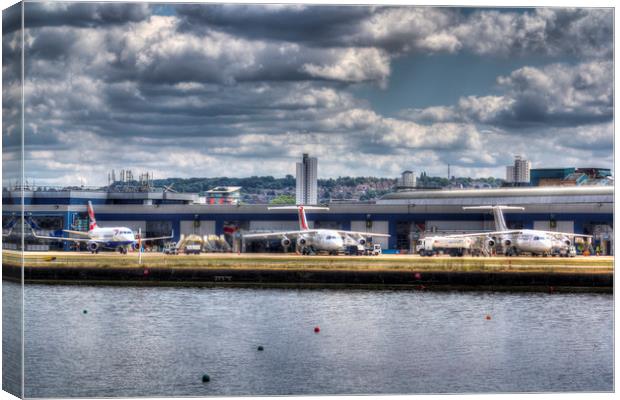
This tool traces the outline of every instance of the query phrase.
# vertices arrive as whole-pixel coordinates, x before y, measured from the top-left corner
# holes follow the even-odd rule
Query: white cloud
[[[602,57],[609,57],[612,51],[612,45],[609,40],[612,30],[612,15],[609,9],[564,9],[539,8],[526,12],[477,11],[450,30],[466,48],[478,54],[502,55],[509,56],[528,54],[571,55]]]
[[[350,82],[378,81],[384,83],[390,74],[390,60],[387,54],[381,50],[374,48],[349,48],[347,49],[335,49],[329,50],[329,58],[333,61],[328,61],[321,64],[307,63],[303,65],[301,69],[314,77]]]
[[[441,122],[458,121],[493,125],[516,128],[530,128],[534,126],[557,126],[597,124],[611,120],[613,115],[613,92],[609,80],[612,76],[612,61],[593,61],[574,65],[556,63],[539,68],[526,66],[518,69],[506,76],[501,76],[496,79],[503,94],[499,96],[469,96],[460,98],[457,104],[452,106],[443,106],[412,110],[403,110],[400,114],[416,121],[425,122]]]
[[[497,13],[486,10],[465,15],[455,9],[378,7],[364,10],[339,8],[327,24],[317,12],[306,27],[327,25],[335,35],[306,35],[303,29],[295,30],[295,13],[310,14],[312,7],[265,7],[245,6],[241,21],[251,18],[277,20],[281,12],[290,18],[265,36],[252,37],[216,24],[188,25],[178,16],[143,16],[138,9],[123,22],[109,13],[104,27],[95,24],[97,12],[86,26],[72,23],[34,26],[27,31],[28,72],[26,86],[28,165],[41,184],[75,184],[76,177],[86,177],[90,184],[104,183],[109,168],[130,168],[154,171],[157,176],[280,175],[294,172],[294,163],[303,151],[320,156],[320,176],[353,175],[397,175],[405,168],[443,171],[448,162],[477,177],[494,169],[502,176],[504,163],[518,150],[540,164],[545,156],[563,166],[562,153],[571,158],[610,160],[611,119],[613,100],[610,82],[612,62],[596,58],[574,65],[561,64],[520,68],[498,79],[498,93],[462,97],[457,103],[405,111],[392,118],[379,114],[351,88],[363,82],[387,86],[393,59],[411,51],[417,54],[471,52],[492,56],[504,54],[560,54],[606,56],[609,38],[600,36],[607,24],[606,12],[543,10]],[[6,106],[4,138],[16,137],[16,113]],[[4,97],[9,100],[19,99],[20,85],[6,81]],[[522,121],[534,132],[525,143],[514,129]],[[7,52],[16,44],[10,34],[2,41]],[[9,64],[2,67],[5,79],[15,73]],[[223,7],[225,13],[235,13],[236,7]],[[270,24],[252,32],[271,29]],[[558,27],[566,21],[566,33]],[[3,160],[15,160],[8,153]]]

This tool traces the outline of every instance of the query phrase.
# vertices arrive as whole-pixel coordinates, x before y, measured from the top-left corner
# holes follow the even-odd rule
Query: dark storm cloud
[[[446,44],[444,31],[459,21],[459,15],[455,10],[424,7],[350,6],[266,5],[266,6],[227,4],[204,7],[200,5],[178,5],[175,10],[182,20],[181,29],[185,31],[194,31],[199,32],[207,28],[217,29],[237,36],[274,41],[296,42],[312,47],[375,47],[391,53],[398,53],[418,48],[445,51],[453,51],[454,40],[449,39]]]
[[[115,25],[144,20],[149,17],[150,13],[147,3],[86,3],[64,2],[51,2],[25,2],[25,28],[34,28],[48,26],[102,27],[109,25]]]
[[[452,52],[463,51],[481,54],[508,56],[534,54],[555,56],[562,55],[581,55],[610,57],[612,53],[613,13],[611,9],[589,9],[547,8],[523,10],[481,10],[465,14],[458,8],[336,6],[304,6],[300,5],[264,6],[228,4],[208,5],[176,5],[176,11],[182,20],[181,29],[185,31],[199,31],[209,28],[221,30],[234,35],[248,38],[296,42],[318,47],[343,46],[378,47],[396,55],[411,51]]]
[[[57,29],[41,29],[39,34],[32,38],[32,43],[28,46],[26,56],[30,61],[49,60],[57,60],[65,58],[72,54],[72,44],[78,40],[79,32],[73,30]]]
[[[92,75],[109,82],[137,81],[152,84],[173,84],[181,82],[194,82],[233,85],[239,82],[264,81],[296,81],[385,82],[390,72],[388,55],[375,48],[306,48],[296,43],[273,42],[247,39],[212,30],[206,30],[198,34],[178,31],[178,22],[175,18],[154,16],[148,22],[134,23],[131,30],[121,27],[88,30],[64,27],[44,27],[28,32],[27,51],[27,69],[33,63],[57,61],[62,63],[37,69],[45,75],[69,67],[63,64],[70,58],[79,69],[88,68]]]
[[[18,29],[21,27],[21,4],[16,4],[2,11],[2,18],[3,26],[2,49],[3,54],[2,73],[2,150],[3,182],[16,179],[20,176],[19,161],[21,153],[21,120],[22,116],[21,109],[21,33]]]
[[[613,9],[591,8],[574,9],[568,8],[539,8],[522,12],[504,12],[484,10],[474,12],[461,24],[450,30],[468,50],[478,54],[491,54],[507,56],[534,54],[556,56],[568,55],[579,56],[611,57],[612,51]]]
[[[55,171],[49,175],[50,182],[75,183],[83,174],[101,182],[110,168],[132,167],[150,169],[160,176],[281,174],[293,172],[293,162],[302,151],[320,155],[324,175],[351,174],[397,175],[402,169],[404,158],[417,165],[459,164],[474,176],[497,168],[519,147],[523,134],[515,134],[515,123],[537,128],[536,145],[556,154],[578,150],[562,144],[569,138],[596,135],[582,147],[582,158],[609,145],[608,124],[613,100],[607,83],[612,75],[608,49],[612,38],[605,38],[608,13],[547,10],[461,13],[459,9],[407,7],[341,7],[214,5],[176,5],[177,15],[149,15],[149,8],[128,9],[112,3],[79,4],[83,9],[67,3],[50,3],[49,22],[36,20],[47,13],[38,9],[26,31],[26,65],[27,155],[31,171]],[[358,98],[351,88],[371,84],[390,91],[391,65],[394,58],[443,52],[503,56],[512,52],[527,55],[569,55],[589,59],[573,66],[558,63],[539,68],[524,67],[498,79],[499,95],[466,96],[454,105],[442,105],[416,111],[417,118],[388,117],[373,111],[369,101]],[[10,94],[21,93],[10,65],[4,64],[3,72]],[[18,49],[15,32],[3,36],[3,46],[10,55]],[[571,123],[582,124],[589,120],[589,125],[577,132],[566,127]],[[534,159],[543,159],[544,151],[532,150]]]
[[[373,14],[374,7],[358,6],[315,6],[293,5],[266,5],[262,6],[250,5],[223,4],[206,6],[198,4],[180,4],[175,7],[177,13],[183,20],[180,30],[199,31],[207,27],[220,29],[229,33],[249,38],[258,38],[282,41],[309,42],[322,47],[342,44],[342,38],[348,36],[354,32],[358,23]]]
[[[16,30],[21,29],[22,15],[21,13],[22,5],[21,3],[17,3],[7,8],[2,11],[2,21],[3,23],[2,28],[3,36],[7,34]]]

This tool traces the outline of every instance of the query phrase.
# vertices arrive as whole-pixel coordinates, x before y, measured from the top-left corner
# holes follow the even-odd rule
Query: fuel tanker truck
[[[420,239],[416,247],[416,252],[422,256],[432,256],[441,253],[448,254],[451,256],[462,256],[467,253],[473,253],[475,239],[467,237],[434,236],[433,236]]]

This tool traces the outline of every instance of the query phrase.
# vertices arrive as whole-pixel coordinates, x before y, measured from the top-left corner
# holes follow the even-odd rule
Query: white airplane
[[[37,235],[33,227],[32,230],[33,234],[37,239],[58,240],[76,242],[86,242],[88,250],[92,253],[98,253],[100,248],[118,249],[120,253],[126,254],[129,247],[137,249],[141,246],[141,242],[158,240],[171,239],[174,235],[174,231],[170,236],[146,238],[141,238],[141,230],[136,236],[130,228],[124,227],[99,227],[96,222],[94,210],[90,201],[88,202],[89,228],[88,232],[69,230],[62,230],[67,233],[83,236],[85,238],[58,237],[54,236],[43,236]]]
[[[491,232],[485,232],[472,234],[454,235],[449,235],[455,237],[485,237],[485,244],[490,247],[499,246],[504,250],[504,254],[508,256],[517,255],[524,252],[544,256],[551,255],[558,250],[560,255],[571,255],[570,249],[573,245],[572,240],[576,237],[591,238],[591,235],[527,229],[508,229],[503,214],[503,210],[524,210],[524,207],[500,206],[484,206],[462,207],[466,210],[493,210],[496,231]]]
[[[297,246],[301,248],[302,254],[309,254],[320,251],[326,251],[332,254],[336,254],[345,247],[345,242],[355,241],[353,243],[362,245],[366,244],[368,237],[388,237],[391,235],[375,233],[350,231],[333,229],[309,229],[305,212],[305,210],[329,210],[329,207],[300,206],[293,206],[269,207],[268,210],[283,209],[293,209],[298,211],[300,230],[263,233],[243,234],[243,239],[260,239],[281,238],[281,244],[286,249],[291,245],[292,239],[296,239]]]

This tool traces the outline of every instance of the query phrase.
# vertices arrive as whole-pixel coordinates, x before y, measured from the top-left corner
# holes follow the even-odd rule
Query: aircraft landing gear
[[[506,251],[505,255],[509,257],[512,256],[517,256],[519,255],[518,251],[516,247],[512,246]]]
[[[312,255],[316,254],[316,253],[313,247],[307,246],[302,248],[302,255]]]

